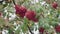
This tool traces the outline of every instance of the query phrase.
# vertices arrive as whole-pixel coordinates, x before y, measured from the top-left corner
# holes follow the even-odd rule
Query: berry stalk
[[[16,4],[14,0],[13,0],[14,6]]]
[[[27,25],[28,28],[31,34],[34,34],[31,30],[29,26]]]

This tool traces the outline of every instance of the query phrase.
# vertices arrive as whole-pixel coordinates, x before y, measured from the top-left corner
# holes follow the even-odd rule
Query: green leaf
[[[28,21],[27,18],[24,18],[23,24],[21,26],[22,31],[25,33],[27,30]]]
[[[14,34],[13,29],[11,28],[8,29],[9,33],[8,31],[9,34]]]
[[[51,26],[47,23],[46,23],[43,25],[45,29],[49,29],[50,27]]]
[[[23,33],[26,33],[27,32],[27,28],[26,24],[23,24],[21,27]]]

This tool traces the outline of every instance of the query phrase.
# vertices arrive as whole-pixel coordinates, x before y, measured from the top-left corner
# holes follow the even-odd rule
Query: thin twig
[[[16,0],[13,0],[14,6],[16,4],[15,1]]]
[[[34,34],[31,30],[29,26],[27,25],[28,28],[31,34]]]

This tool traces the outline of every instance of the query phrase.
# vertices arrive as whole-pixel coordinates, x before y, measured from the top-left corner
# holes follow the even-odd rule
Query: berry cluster
[[[16,16],[17,15],[20,17],[24,18],[24,16],[29,20],[31,20],[35,22],[38,22],[38,19],[36,17],[36,12],[32,10],[28,10],[27,8],[23,6],[15,5],[16,12]],[[56,9],[58,6],[59,5],[55,2],[52,3],[52,8]],[[46,30],[42,27],[40,27],[39,30],[40,33],[43,34],[43,32]],[[60,32],[60,26],[56,26],[55,28],[56,32]],[[46,34],[48,34],[47,31]]]
[[[25,15],[27,19],[28,17],[28,20],[33,20],[31,21],[37,22],[38,20],[39,19],[35,18],[36,14],[35,11],[29,10],[26,9],[26,7],[17,5],[15,5],[16,13],[18,16],[24,18]]]
[[[52,6],[55,10],[56,9],[58,5],[55,1],[54,3],[53,1]]]

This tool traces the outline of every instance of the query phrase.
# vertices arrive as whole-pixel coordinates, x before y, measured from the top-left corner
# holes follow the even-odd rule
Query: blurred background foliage
[[[37,13],[36,17],[40,20],[36,23],[32,21],[29,21],[28,19],[24,17],[23,19],[18,17],[17,15],[16,17],[15,10],[16,12],[15,7],[13,1],[13,0],[4,0],[0,1],[0,13],[3,15],[0,15],[0,33],[3,34],[4,30],[5,32],[5,34],[30,34],[30,30],[35,34],[35,31],[40,32],[36,30],[39,30],[39,27],[44,27],[47,32],[48,30],[48,34],[55,33],[59,34],[55,31],[54,26],[55,28],[55,26],[60,24],[60,0],[14,0],[15,1],[16,4],[25,6],[27,9],[33,10]],[[52,4],[53,2],[57,2],[58,6],[57,9],[52,8]],[[29,28],[27,26],[28,24]],[[46,34],[46,32],[43,33]],[[31,34],[32,34],[32,33],[31,32]],[[38,34],[39,34],[39,33],[38,32]]]

